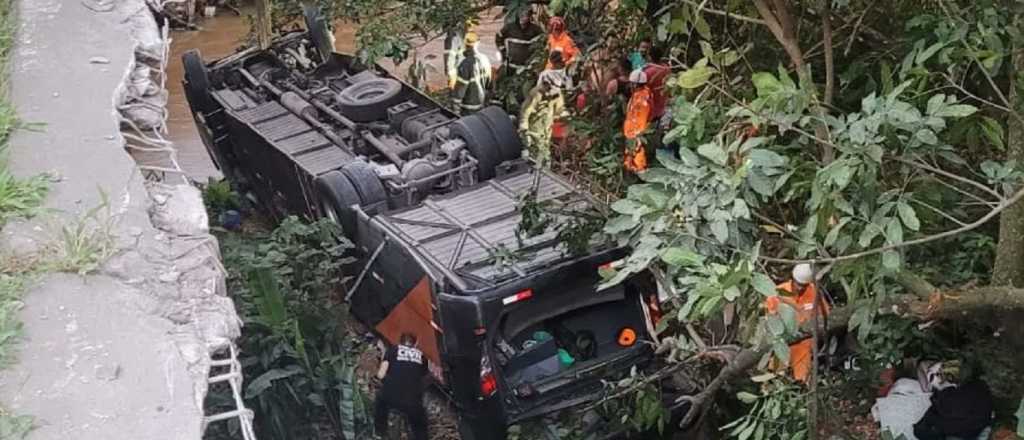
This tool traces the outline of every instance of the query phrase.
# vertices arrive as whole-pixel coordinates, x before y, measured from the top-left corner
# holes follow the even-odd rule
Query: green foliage
[[[571,209],[556,201],[550,201],[538,202],[536,190],[526,192],[518,204],[518,210],[521,216],[516,232],[518,244],[523,247],[526,240],[537,236],[553,229],[556,233],[555,239],[563,244],[570,255],[583,255],[594,247],[596,241],[600,240],[605,217],[595,210],[585,210]],[[500,261],[505,261],[515,256],[505,252],[493,256]]]
[[[116,219],[110,211],[110,204],[107,194],[101,191],[101,203],[77,217],[68,218],[53,228],[57,231],[55,240],[49,244],[45,252],[46,260],[42,266],[47,270],[76,273],[83,275],[97,270],[116,250],[116,238],[115,233]]]
[[[737,399],[749,406],[749,413],[721,427],[728,437],[743,440],[800,440],[808,437],[806,401],[801,387],[784,378],[769,373],[764,375],[754,377],[753,381],[759,385],[757,392],[741,391],[737,394]]]
[[[0,407],[0,438],[14,440],[26,439],[34,426],[34,419],[29,416],[17,416],[12,414]]]
[[[916,322],[908,319],[892,315],[882,315],[874,318],[870,324],[870,337],[866,337],[868,332],[862,331],[859,339],[860,347],[858,351],[858,360],[867,362],[858,365],[877,371],[890,366],[900,366],[905,358],[939,354],[930,352],[938,346],[933,335],[919,329]]]
[[[16,344],[21,336],[22,324],[18,315],[22,307],[21,297],[25,289],[26,276],[17,274],[0,274],[0,368],[10,365],[16,357]]]
[[[356,359],[361,339],[347,327],[347,313],[339,295],[346,280],[341,267],[354,261],[347,255],[352,246],[336,225],[326,220],[308,224],[290,216],[268,235],[256,237],[232,234],[222,236],[225,265],[229,272],[229,286],[246,326],[239,344],[247,383],[244,396],[248,407],[255,409],[257,434],[262,438],[284,439],[299,438],[318,438],[320,429],[343,433],[346,438],[363,438],[372,434],[367,398],[354,373]],[[211,438],[227,438],[234,434],[227,430],[212,434]],[[207,405],[218,406],[224,397],[212,396]]]
[[[44,199],[48,191],[48,176],[41,175],[27,179],[16,179],[0,164],[0,227],[12,218],[33,215]],[[1,140],[0,145],[3,145]]]
[[[205,207],[211,218],[215,218],[218,215],[228,210],[238,210],[241,206],[241,200],[237,193],[234,192],[229,181],[225,179],[217,180],[210,178],[208,182],[203,188],[202,194]]]

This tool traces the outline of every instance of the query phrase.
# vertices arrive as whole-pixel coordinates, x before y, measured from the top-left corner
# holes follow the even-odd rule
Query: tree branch
[[[983,225],[1013,204],[1024,198],[1024,187],[1010,198],[1004,200],[984,216],[973,222],[958,228],[912,240],[851,254],[828,258],[806,259],[800,260],[758,256],[762,260],[776,263],[795,264],[807,263],[812,264],[830,263],[853,260],[897,249],[926,243],[961,234],[977,228]]]
[[[941,216],[955,223],[960,226],[966,226],[966,224],[950,214],[947,213],[932,205],[914,198],[909,198],[910,201],[914,203],[924,207]]]
[[[682,0],[682,2],[698,8],[698,12],[704,12],[746,22],[762,25],[767,25],[764,20],[739,14],[732,13],[728,11],[721,10],[705,7],[703,5],[691,0]]]
[[[977,188],[995,197],[1001,201],[1005,200],[1002,194],[987,186],[978,182],[929,165],[897,156],[888,156],[893,160],[922,169]]]
[[[833,106],[834,94],[835,71],[834,62],[833,44],[832,40],[833,36],[831,17],[831,0],[824,0],[824,9],[822,17],[824,52],[825,59],[826,81],[824,99],[826,106]]]

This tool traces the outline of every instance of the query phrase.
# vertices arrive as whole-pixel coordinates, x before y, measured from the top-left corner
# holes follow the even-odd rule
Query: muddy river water
[[[203,19],[200,23],[201,30],[172,32],[171,54],[167,73],[168,77],[167,86],[169,93],[168,107],[169,115],[168,123],[169,137],[178,150],[178,161],[182,168],[196,181],[205,182],[211,177],[220,177],[219,173],[211,162],[196,130],[182,87],[183,69],[180,56],[186,51],[194,48],[200,50],[204,59],[209,61],[232,54],[240,47],[248,32],[249,26],[246,18],[230,12],[221,12],[215,17]],[[430,41],[413,43],[419,60],[433,68],[428,70],[428,83],[434,87],[443,87],[445,82],[443,75],[443,40],[439,38]],[[481,23],[475,30],[480,36],[482,52],[494,58],[495,53],[494,36],[500,27],[500,10],[493,10],[483,14]],[[335,25],[336,51],[344,53],[352,53],[356,50],[355,26],[339,23]],[[389,62],[380,62],[384,66],[403,79],[409,63],[397,66]]]

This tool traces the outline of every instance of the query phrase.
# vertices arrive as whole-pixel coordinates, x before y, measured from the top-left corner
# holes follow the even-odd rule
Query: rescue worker
[[[798,326],[812,320],[818,295],[814,271],[810,264],[797,264],[792,271],[792,276],[790,280],[778,285],[777,289],[789,295],[769,297],[766,301],[766,308],[770,314],[778,313],[778,308],[782,302],[795,309]],[[805,383],[810,376],[813,345],[812,339],[808,338],[790,345],[790,367],[794,379]],[[829,307],[826,301],[821,300],[819,306],[819,312],[823,317],[829,313]]]
[[[460,114],[467,114],[481,109],[487,103],[487,92],[490,81],[490,65],[485,55],[478,53],[476,49],[477,41],[475,33],[468,33],[465,42],[465,46],[462,59],[459,63],[456,76],[456,83],[451,94]]]
[[[486,77],[489,81],[491,77],[491,64],[489,58],[484,54],[479,51],[479,39],[476,33],[472,32],[468,32],[461,40],[463,44],[452,43],[451,48],[447,56],[447,73],[449,80],[449,89],[453,89],[457,86],[458,74],[458,69],[466,55],[466,49],[471,47],[476,57],[480,70],[486,72]]]
[[[629,54],[629,59],[632,66],[632,70],[643,69],[650,60],[650,51],[653,45],[650,39],[644,39],[639,44],[636,50]]]
[[[574,42],[571,36],[566,29],[564,19],[556,16],[549,19],[548,52],[561,52],[564,64],[568,66],[572,64],[579,51]],[[552,68],[550,61],[546,67],[548,69]]]
[[[653,147],[662,148],[662,139],[670,124],[670,115],[668,114],[666,80],[671,73],[671,68],[662,60],[663,51],[658,47],[649,47],[647,51],[648,61],[642,69],[648,79],[648,87],[651,91],[651,123],[655,125],[655,134],[652,140]]]
[[[566,86],[567,77],[562,69],[549,69],[541,73],[537,84],[530,92],[525,102],[519,118],[519,129],[521,137],[525,141],[527,149],[523,152],[527,154],[541,167],[547,167],[550,161],[551,153],[551,141],[555,122],[566,113],[563,91]],[[549,56],[549,64],[564,67],[560,52],[551,52]]]
[[[647,157],[644,142],[640,137],[650,126],[652,102],[652,93],[648,85],[648,79],[643,70],[635,70],[629,75],[630,84],[633,90],[627,107],[623,130],[626,140],[623,163],[626,169],[635,173],[643,171],[648,167]]]
[[[527,6],[519,14],[517,20],[508,23],[502,27],[495,37],[495,42],[502,56],[502,62],[509,74],[521,74],[527,67],[532,54],[532,45],[539,41],[544,32],[540,26],[533,22],[533,11]]]
[[[383,438],[388,438],[388,419],[390,411],[397,411],[405,417],[412,435],[412,440],[428,440],[427,416],[423,402],[423,392],[428,371],[425,355],[418,347],[415,335],[404,332],[400,337],[399,345],[387,349],[376,377],[384,382],[376,397],[374,419],[377,435]]]

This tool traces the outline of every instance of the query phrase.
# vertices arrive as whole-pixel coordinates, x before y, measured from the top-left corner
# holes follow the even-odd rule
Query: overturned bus
[[[595,401],[610,392],[604,385],[652,362],[655,321],[658,317],[656,288],[647,275],[636,276],[618,286],[598,292],[598,268],[624,256],[626,250],[600,242],[583,255],[570,253],[552,230],[521,240],[516,233],[521,217],[518,204],[525,193],[536,190],[538,201],[567,209],[594,207],[596,202],[554,173],[536,169],[520,157],[522,146],[510,117],[496,107],[460,117],[378,66],[362,66],[356,57],[334,53],[318,15],[307,13],[308,32],[294,32],[278,37],[267,50],[250,49],[207,63],[194,50],[183,55],[186,94],[199,131],[213,161],[228,179],[253,196],[271,217],[295,215],[313,219],[327,217],[337,222],[357,247],[360,260],[348,297],[353,315],[391,345],[406,331],[417,335],[437,384],[456,407],[463,439],[504,439],[510,424]]]

